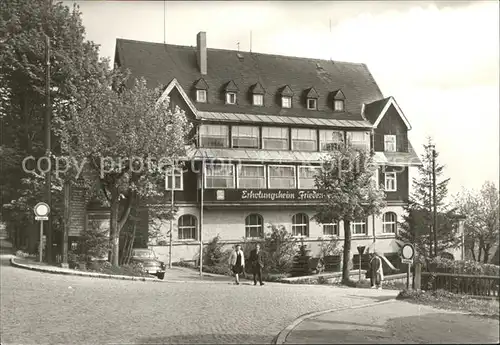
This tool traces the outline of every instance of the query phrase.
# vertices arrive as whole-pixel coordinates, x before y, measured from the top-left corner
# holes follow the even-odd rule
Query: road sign
[[[50,218],[47,216],[35,216],[35,220],[47,220]]]
[[[50,212],[50,208],[47,204],[43,202],[39,202],[39,203],[35,205],[34,210],[35,215],[41,217],[47,217]]]
[[[402,258],[401,261],[403,263],[409,264],[413,264],[413,259],[406,259]]]
[[[414,256],[415,254],[415,250],[413,245],[408,243],[404,245],[403,246],[401,252],[402,259],[407,259],[413,261]]]

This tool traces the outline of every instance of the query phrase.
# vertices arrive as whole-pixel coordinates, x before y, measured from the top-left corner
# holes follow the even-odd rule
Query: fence
[[[477,296],[499,297],[500,277],[498,276],[470,275],[447,273],[423,272],[421,274],[421,284],[423,290],[435,290],[442,289],[453,293]]]

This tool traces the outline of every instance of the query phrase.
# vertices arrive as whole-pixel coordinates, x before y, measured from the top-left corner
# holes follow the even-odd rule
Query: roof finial
[[[237,47],[239,53],[240,47],[240,42],[237,42]]]

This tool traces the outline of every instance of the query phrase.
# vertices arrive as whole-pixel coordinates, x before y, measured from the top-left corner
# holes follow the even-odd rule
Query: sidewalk
[[[287,332],[286,328],[276,339],[276,344],[309,344],[370,343],[374,344],[389,343],[460,343],[464,344],[485,343],[499,343],[499,321],[456,312],[446,311],[400,301],[391,301],[386,303],[365,307],[329,312],[311,317],[307,317],[295,327]]]

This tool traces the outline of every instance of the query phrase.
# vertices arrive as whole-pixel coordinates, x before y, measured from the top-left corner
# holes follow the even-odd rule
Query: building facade
[[[130,70],[133,77],[145,77],[150,87],[166,85],[163,97],[169,97],[172,107],[180,106],[195,127],[182,166],[167,175],[165,198],[158,199],[151,207],[172,207],[171,197],[173,188],[174,205],[177,210],[174,222],[172,260],[197,260],[201,240],[206,243],[218,235],[229,245],[247,240],[259,240],[271,225],[282,226],[309,245],[313,255],[318,255],[320,243],[333,237],[343,240],[343,224],[321,224],[313,220],[320,195],[315,191],[314,176],[328,147],[350,141],[353,145],[374,151],[375,161],[379,166],[376,178],[387,194],[387,206],[381,215],[358,220],[352,223],[353,249],[358,245],[376,244],[385,253],[398,252],[395,238],[409,192],[409,170],[421,164],[408,139],[410,124],[393,97],[384,97],[365,64],[282,56],[207,48],[207,33],[199,32],[196,47],[169,45],[118,39],[116,45],[115,64]],[[167,260],[171,248],[163,242],[153,246],[157,254]],[[163,233],[167,234],[171,224],[159,224]]]

